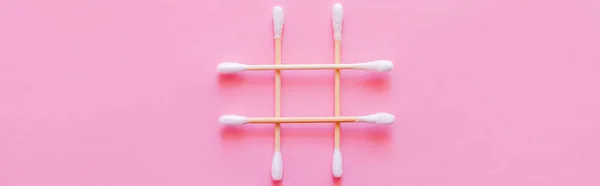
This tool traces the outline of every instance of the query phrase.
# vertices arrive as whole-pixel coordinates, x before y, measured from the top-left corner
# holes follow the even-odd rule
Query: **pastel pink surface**
[[[224,78],[216,73],[216,65],[223,60],[262,65],[273,63],[272,6],[281,5],[286,16],[283,38],[283,63],[333,63],[333,46],[330,15],[333,1],[306,0],[302,1],[102,0],[85,1],[71,0],[11,0],[0,2],[0,105],[0,186],[160,185],[269,185],[273,141],[272,126],[223,127],[217,122],[220,114],[271,116],[273,112],[273,72],[250,72]],[[370,1],[346,0],[342,50],[343,64],[388,58],[395,62],[395,69],[387,74],[345,70],[342,74],[342,114],[361,115],[383,111],[396,114],[396,124],[389,126],[343,125],[341,142],[344,161],[344,178],[333,181],[331,174],[333,125],[285,125],[282,130],[284,178],[280,185],[341,185],[354,186],[377,185],[470,186],[493,185],[563,185],[600,186],[600,115],[600,12],[600,1],[528,0],[470,0]],[[329,71],[284,71],[283,76],[283,116],[328,116],[333,114],[333,73]]]

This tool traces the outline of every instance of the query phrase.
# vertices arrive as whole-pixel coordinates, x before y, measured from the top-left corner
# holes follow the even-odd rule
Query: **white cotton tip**
[[[283,168],[282,161],[281,152],[275,152],[273,155],[272,163],[271,172],[272,179],[278,181],[282,179],[283,173]]]
[[[332,19],[333,23],[334,39],[337,40],[341,40],[341,36],[343,19],[343,8],[341,4],[339,3],[337,3],[333,5],[332,10]]]
[[[281,6],[275,6],[273,9],[273,14],[274,32],[274,36],[277,40],[277,38],[281,38],[283,29],[284,19],[284,12]]]
[[[220,123],[228,125],[239,125],[247,123],[247,121],[246,117],[242,116],[232,115],[222,115],[219,119]]]
[[[358,121],[361,122],[365,122],[379,124],[391,124],[393,123],[395,119],[394,115],[388,113],[382,112],[380,112],[375,114],[363,116],[358,117]]]
[[[225,74],[235,73],[240,72],[246,70],[246,65],[244,64],[238,63],[227,62],[219,64],[217,68],[218,72]]]
[[[334,151],[333,155],[332,168],[332,173],[334,177],[338,178],[342,177],[343,172],[342,165],[342,156],[341,152],[339,148],[335,148]]]
[[[378,61],[373,61],[369,62],[361,63],[356,64],[356,68],[365,70],[369,70],[381,72],[387,72],[391,71],[393,67],[393,63],[391,61],[387,60],[376,60]]]

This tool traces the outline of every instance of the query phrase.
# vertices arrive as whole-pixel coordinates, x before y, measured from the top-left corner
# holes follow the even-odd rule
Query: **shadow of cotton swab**
[[[375,73],[371,72],[363,73],[354,72],[350,72],[345,74],[342,74],[341,79],[341,84],[342,88],[348,86],[356,86],[360,87],[366,91],[368,91],[380,93],[384,93],[390,91],[390,77],[389,79],[390,74]]]
[[[274,82],[274,75],[271,73],[257,73],[253,74],[219,74],[219,79],[218,77],[219,84],[221,88],[229,88],[243,85],[252,83],[253,84],[272,85]]]
[[[222,142],[227,142],[245,140],[260,139],[258,138],[265,139],[269,139],[273,138],[273,132],[274,130],[272,125],[265,125],[243,126],[228,126],[226,125],[221,127],[220,135]]]
[[[354,141],[358,140],[379,145],[387,146],[392,140],[391,126],[384,126],[369,124],[355,123],[357,124],[342,124],[342,133],[341,140],[344,141],[350,140]],[[328,139],[333,137],[334,124],[282,124],[281,133],[282,138],[307,139],[307,138],[314,139],[321,138]],[[224,126],[221,127],[221,138],[225,141],[233,141],[257,138],[273,138],[273,125],[269,124],[264,125]]]
[[[323,88],[333,86],[334,76],[334,71],[282,71],[281,76],[282,86],[300,87],[306,87],[310,86],[314,88]],[[366,91],[387,92],[390,87],[389,83],[390,78],[388,73],[382,73],[359,71],[342,71],[341,79],[342,87],[349,85],[355,86],[357,85]],[[274,71],[262,71],[260,72],[244,72],[233,74],[219,74],[219,84],[221,88],[229,88],[239,86],[246,84],[252,84],[269,85],[273,86],[274,82]]]

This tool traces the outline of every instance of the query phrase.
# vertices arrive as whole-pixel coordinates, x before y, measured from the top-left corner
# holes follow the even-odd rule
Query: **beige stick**
[[[335,75],[334,80],[335,78],[334,98],[335,116],[340,116],[340,79],[341,73],[339,69],[338,69],[336,70],[335,71]],[[339,122],[335,122],[334,133],[334,147],[336,148],[340,148],[340,127],[341,127]],[[335,40],[335,64],[340,64],[340,40]]]
[[[360,119],[357,117],[256,117],[252,118],[247,118],[247,123],[277,123],[278,126],[279,124],[280,123],[321,123],[342,122],[356,122]]]
[[[351,64],[289,64],[285,65],[248,65],[246,66],[246,70],[320,70],[341,69],[353,69],[357,68],[357,65]]]
[[[276,118],[281,116],[281,74],[279,70],[276,70],[275,73],[275,116]],[[281,64],[281,38],[277,38],[276,40],[275,38],[275,62],[276,66]],[[274,148],[275,152],[280,152],[280,125],[279,123],[275,123],[274,140],[275,141]]]

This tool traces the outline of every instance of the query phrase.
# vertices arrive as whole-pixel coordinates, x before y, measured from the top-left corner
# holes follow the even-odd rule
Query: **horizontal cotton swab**
[[[388,113],[382,112],[377,113],[369,115],[361,116],[349,116],[327,117],[249,117],[234,115],[224,115],[219,118],[219,121],[223,124],[232,125],[270,123],[319,123],[342,122],[346,123],[351,122],[362,122],[385,125],[393,123],[395,119],[394,115]]]
[[[346,69],[365,70],[381,72],[389,72],[393,67],[393,63],[388,60],[378,60],[374,61],[361,63],[349,64],[291,64],[269,65],[251,65],[239,63],[229,62],[225,62],[218,65],[217,70],[221,73],[226,74],[235,73],[243,71],[272,70],[327,70]]]

